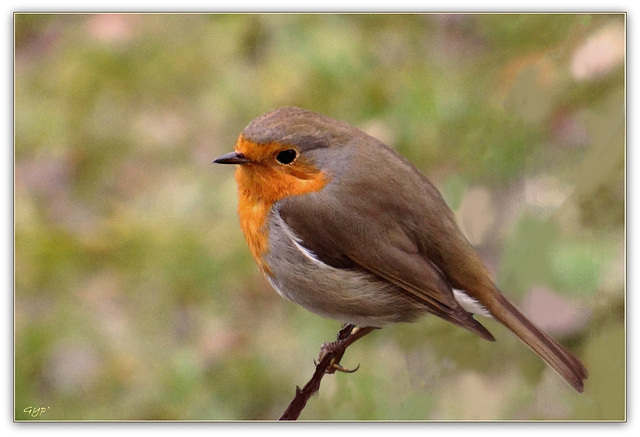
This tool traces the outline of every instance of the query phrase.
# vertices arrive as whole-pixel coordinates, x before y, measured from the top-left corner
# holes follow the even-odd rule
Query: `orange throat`
[[[263,273],[269,276],[273,276],[265,260],[265,256],[269,251],[268,236],[269,229],[268,217],[274,203],[286,197],[306,194],[322,190],[328,181],[327,175],[307,162],[302,161],[294,166],[282,168],[262,162],[258,159],[252,157],[253,163],[238,166],[235,174],[239,196],[238,211],[241,228],[254,258]],[[263,145],[257,146],[241,138],[236,149],[247,155],[252,156],[245,149],[254,150],[258,147],[262,149],[280,147],[282,145]]]

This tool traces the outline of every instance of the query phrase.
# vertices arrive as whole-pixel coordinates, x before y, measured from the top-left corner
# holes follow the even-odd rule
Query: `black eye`
[[[296,158],[297,157],[297,153],[296,151],[292,149],[288,149],[279,153],[276,157],[276,159],[279,163],[284,164],[289,164],[293,162]]]

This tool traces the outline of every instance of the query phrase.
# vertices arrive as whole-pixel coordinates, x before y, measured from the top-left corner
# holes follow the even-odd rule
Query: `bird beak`
[[[249,163],[252,161],[242,153],[235,151],[221,156],[215,159],[212,163],[223,164],[244,164]]]

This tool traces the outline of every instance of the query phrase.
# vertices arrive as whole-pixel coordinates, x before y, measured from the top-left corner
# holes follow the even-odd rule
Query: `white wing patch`
[[[327,267],[327,265],[318,259],[314,253],[310,250],[306,248],[301,244],[302,240],[296,236],[286,223],[282,219],[282,228],[298,250],[308,259],[322,267]]]
[[[312,261],[320,265],[325,266],[325,264],[317,258],[315,254],[310,250],[301,245],[298,239],[294,237],[292,240],[297,249],[307,258]]]
[[[463,290],[453,289],[453,293],[454,297],[461,307],[467,311],[474,314],[481,315],[487,317],[492,317],[491,313],[479,302],[475,299],[466,294]]]

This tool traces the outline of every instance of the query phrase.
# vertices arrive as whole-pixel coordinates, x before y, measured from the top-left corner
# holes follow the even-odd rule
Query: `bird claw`
[[[336,372],[353,373],[359,369],[359,364],[353,369],[346,368],[339,363],[345,352],[346,348],[356,340],[377,328],[371,327],[360,328],[352,324],[346,324],[340,331],[337,339],[333,342],[322,343],[319,357],[313,360],[316,368],[324,361],[325,370],[324,371],[325,374],[332,374]]]
[[[331,366],[327,369],[326,373],[334,373],[337,371],[345,373],[352,373],[356,372],[359,369],[360,365],[359,363],[355,368],[351,369],[349,369],[345,367],[338,363],[332,361]]]
[[[326,374],[332,374],[336,372],[336,371],[346,373],[353,373],[359,369],[360,365],[359,363],[355,368],[351,369],[345,367],[338,362],[335,361],[335,359],[332,359],[330,365],[325,371]],[[320,360],[316,359],[313,361],[315,366],[319,365],[322,358],[321,356]]]
[[[339,362],[342,356],[343,352],[332,357],[328,367],[326,368],[325,373],[328,374],[332,374],[336,372],[336,371],[346,373],[353,373],[358,370],[360,365],[353,369],[350,369],[341,365]],[[324,343],[321,347],[321,351],[318,358],[313,360],[316,366],[330,353],[335,353],[341,340],[337,340],[337,341],[329,343]]]

